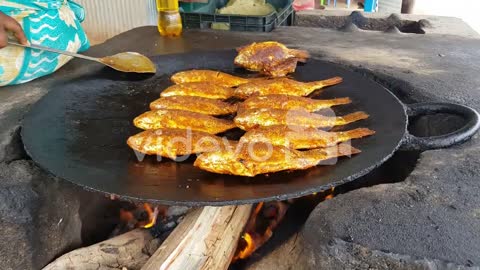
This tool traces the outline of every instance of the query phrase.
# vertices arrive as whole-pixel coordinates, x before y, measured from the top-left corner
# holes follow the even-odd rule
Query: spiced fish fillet
[[[236,142],[230,141],[220,137],[203,132],[197,131],[178,129],[159,129],[144,131],[128,138],[127,143],[131,148],[139,152],[149,155],[156,155],[171,158],[192,154],[223,150],[231,148],[234,149]]]
[[[294,126],[273,126],[271,127],[260,127],[248,131],[241,137],[240,142],[243,143],[252,143],[267,142],[273,145],[282,146],[294,149],[309,149],[332,146],[353,139],[357,139],[372,135],[376,132],[367,128],[359,128],[351,130],[338,132],[330,132],[324,131],[314,128]]]
[[[331,117],[309,112],[305,110],[288,110],[278,109],[263,108],[259,109],[252,109],[243,111],[239,111],[234,119],[235,124],[240,128],[244,130],[248,130],[254,128],[264,126],[264,127],[271,126],[281,125],[306,127],[323,128],[349,124],[369,117],[369,115],[364,112],[357,112],[342,116],[336,117]]]
[[[340,77],[335,77],[324,80],[309,82],[301,82],[286,78],[264,79],[260,80],[258,79],[242,85],[235,89],[235,96],[239,98],[247,98],[253,95],[260,95],[280,94],[294,96],[306,96],[317,90],[330,86],[338,84],[344,80]]]
[[[286,110],[299,109],[303,109],[312,112],[317,111],[334,106],[347,104],[351,103],[350,98],[339,98],[324,100],[319,100],[303,97],[291,96],[287,95],[283,95],[271,94],[273,95],[259,96],[254,96],[249,98],[243,102],[239,105],[239,109],[243,110],[261,108],[285,109]]]
[[[281,77],[286,75],[295,71],[298,62],[305,62],[309,57],[309,53],[306,51],[286,48],[286,46],[278,42],[270,41],[265,42],[254,43],[237,49],[238,53],[234,60],[234,64],[245,68],[252,71],[256,71],[269,76],[276,77]]]
[[[187,83],[183,83],[174,85],[169,87],[160,93],[160,97],[179,96],[191,96],[208,98],[213,99],[228,99],[234,95],[234,89],[217,84],[209,82],[191,82]]]
[[[237,108],[236,104],[232,104],[219,100],[213,99],[200,97],[184,96],[173,96],[169,97],[163,97],[153,101],[150,105],[150,110],[167,109],[175,109],[188,111],[200,113],[210,115],[223,115],[230,114],[236,112]]]
[[[252,146],[245,144],[239,144],[238,150],[225,150],[214,152],[204,153],[198,156],[193,165],[200,168],[200,169],[215,173],[252,177],[261,174],[271,173],[288,170],[304,170],[316,166],[321,162],[329,159],[344,156],[349,156],[355,154],[360,153],[360,150],[354,148],[347,144],[341,144],[326,148],[315,149],[306,151],[300,151],[291,149],[281,146],[269,146],[265,144],[255,144]]]
[[[249,79],[239,77],[218,71],[210,70],[187,70],[189,71],[184,71],[176,73],[177,74],[172,75],[171,80],[176,84],[195,82],[208,82],[216,84],[227,87],[234,87],[248,82]]]
[[[202,131],[211,134],[215,134],[223,132],[236,127],[235,124],[228,120],[216,118],[212,116],[199,113],[172,109],[159,109],[161,110],[148,111],[139,116],[134,119],[134,125],[139,128],[146,130],[154,129],[167,128],[189,129],[198,131]]]

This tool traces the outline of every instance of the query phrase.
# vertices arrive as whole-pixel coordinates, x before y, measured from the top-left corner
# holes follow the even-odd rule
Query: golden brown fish
[[[319,100],[302,97],[283,95],[275,95],[258,96],[254,96],[249,98],[239,105],[239,109],[243,110],[259,108],[286,109],[284,110],[299,109],[303,109],[312,112],[327,108],[334,106],[347,104],[351,103],[350,98],[338,98],[326,100]]]
[[[329,86],[341,83],[343,79],[340,77],[335,77],[328,79],[319,81],[307,82],[301,82],[297,81],[287,78],[265,79],[259,80],[255,80],[249,83],[244,84],[235,89],[234,95],[239,98],[243,98],[244,99],[254,95],[258,95],[260,96],[265,95],[278,94],[294,96],[306,96],[319,89]]]
[[[274,145],[283,146],[294,149],[308,149],[333,146],[339,143],[372,135],[376,132],[367,128],[359,128],[351,130],[339,132],[330,132],[319,130],[315,128],[304,127],[272,126],[270,127],[261,127],[249,130],[241,137],[240,142],[245,143],[268,142]]]
[[[237,105],[224,102],[220,100],[199,97],[185,96],[173,96],[169,97],[163,97],[154,101],[150,105],[150,110],[167,109],[175,109],[196,112],[209,115],[224,115],[234,113],[237,109]]]
[[[199,113],[191,112],[187,111],[170,109],[171,110],[164,109],[159,110],[149,111],[139,116],[134,119],[134,125],[139,128],[146,130],[165,128],[171,128],[188,129],[206,132],[210,134],[215,134],[223,132],[236,127],[235,124],[228,120],[215,118],[215,117]]]
[[[205,152],[218,151],[230,148],[235,149],[236,142],[229,141],[226,139],[204,132],[180,129],[158,129],[144,131],[128,138],[127,143],[131,148],[139,152],[149,155],[156,155],[170,158],[174,158],[180,156]]]
[[[309,53],[302,50],[290,49],[280,43],[272,41],[268,41],[266,42],[254,43],[237,49],[238,54],[234,60],[235,64],[251,71],[256,71],[269,76],[276,77],[281,77],[294,72],[298,62],[305,62],[309,57]]]
[[[346,144],[337,145],[327,148],[323,148],[304,151],[293,150],[282,146],[274,146],[261,143],[250,146],[241,143],[236,150],[225,150],[214,152],[204,153],[198,156],[193,165],[200,168],[200,169],[215,173],[253,177],[260,174],[272,173],[287,170],[304,170],[315,166],[325,160],[342,156],[348,156],[359,153],[361,151]]]
[[[228,99],[234,95],[234,90],[231,88],[209,82],[193,82],[187,83],[177,84],[169,87],[160,93],[160,97],[178,96],[194,96],[207,98],[214,99]]]
[[[318,128],[331,127],[339,125],[345,125],[359,120],[368,118],[370,116],[364,112],[357,112],[339,117],[331,117],[309,112],[305,110],[288,110],[264,108],[252,109],[238,112],[234,120],[235,124],[241,129],[246,130],[262,126],[270,126],[283,125],[292,126],[313,127]]]
[[[207,82],[216,84],[227,87],[233,87],[249,82],[249,79],[239,77],[218,71],[210,70],[189,70],[185,71],[179,72],[173,75],[171,79],[175,84],[195,82]]]

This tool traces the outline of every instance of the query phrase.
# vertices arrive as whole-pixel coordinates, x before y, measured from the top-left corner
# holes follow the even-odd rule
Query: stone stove
[[[278,233],[249,260],[240,265],[244,269],[380,269],[478,269],[480,265],[480,199],[477,194],[480,189],[480,140],[478,135],[467,143],[453,148],[417,153],[399,153],[377,171],[341,189],[345,192],[318,205],[304,223],[294,210],[288,213],[297,223],[286,223],[278,228]],[[429,20],[429,26],[423,35],[360,30],[348,32],[322,28],[318,21],[325,19],[311,13],[299,13],[296,21],[302,27],[288,27],[280,28],[271,33],[252,33],[201,31],[187,30],[181,39],[160,39],[154,27],[143,27],[127,32],[91,49],[89,55],[100,56],[126,50],[134,50],[148,55],[231,48],[256,40],[277,40],[289,45],[309,50],[315,57],[343,64],[388,87],[405,103],[428,101],[443,101],[466,104],[480,111],[480,37],[461,21],[442,17],[418,18],[407,17],[411,21]],[[119,207],[118,202],[49,176],[36,166],[23,151],[18,131],[22,117],[30,105],[46,93],[53,82],[80,79],[100,68],[94,64],[74,60],[54,75],[23,85],[5,88],[0,91],[0,117],[2,124],[0,139],[0,249],[2,269],[39,269],[65,252],[107,237],[118,221],[115,210]],[[417,135],[432,135],[447,132],[462,122],[455,116],[417,118],[410,128]]]

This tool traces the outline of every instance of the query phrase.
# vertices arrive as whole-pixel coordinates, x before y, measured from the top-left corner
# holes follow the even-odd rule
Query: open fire
[[[247,258],[252,255],[255,251],[267,242],[272,237],[273,232],[283,219],[290,205],[294,200],[288,201],[279,201],[263,203],[258,203],[250,217],[243,234],[239,241],[235,255],[232,262]],[[319,201],[323,201],[334,197],[334,188],[321,193],[315,193],[310,196],[316,197],[323,196]]]
[[[271,239],[275,231],[284,219],[289,209],[293,211],[299,210],[298,205],[299,200],[295,200],[266,202],[259,203],[254,207],[237,243],[232,243],[232,245],[237,245],[231,263],[239,262],[248,258]],[[160,228],[165,225],[162,223],[168,223],[168,212],[170,211],[168,206],[159,205],[155,206],[147,203],[139,204],[126,203],[119,209],[119,223],[112,234],[112,236],[119,235],[138,228],[148,229],[154,236]],[[312,205],[334,197],[334,188],[323,192],[313,194],[302,198],[301,201],[306,202]]]
[[[143,228],[148,229],[154,227],[159,217],[161,218],[164,217],[168,207],[162,206],[153,206],[147,203],[139,204],[133,204],[129,203],[122,206],[119,210],[119,222],[116,227],[111,234],[111,236],[115,236],[127,232],[136,228]]]
[[[143,205],[134,210],[130,210],[120,209],[120,219],[122,222],[134,224],[133,225],[134,228],[151,228],[156,222],[157,217],[159,212],[159,208],[157,207],[152,208],[151,204],[145,203]]]

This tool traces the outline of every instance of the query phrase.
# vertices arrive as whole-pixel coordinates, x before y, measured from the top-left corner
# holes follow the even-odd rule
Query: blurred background
[[[327,0],[293,0],[293,6],[297,12],[302,12],[302,10],[316,10],[320,13],[325,10],[359,10],[368,13],[376,13],[389,15],[392,13],[402,13],[402,3],[408,6],[408,13],[417,14],[456,17],[462,19],[478,32],[480,32],[480,0],[457,0],[453,1],[449,0],[353,0],[349,1],[345,0],[330,0],[330,5]],[[120,33],[131,29],[137,27],[149,25],[157,25],[157,13],[155,0],[104,0],[100,1],[96,0],[77,0],[77,2],[83,5],[87,13],[84,23],[84,27],[93,45],[99,43]],[[222,1],[220,0],[187,0],[180,2],[180,9],[187,4],[198,3],[207,6],[209,1]],[[225,5],[242,2],[244,3],[264,1],[266,0],[230,0]],[[202,12],[206,9],[199,9],[195,12]],[[274,0],[267,0],[268,3]]]

